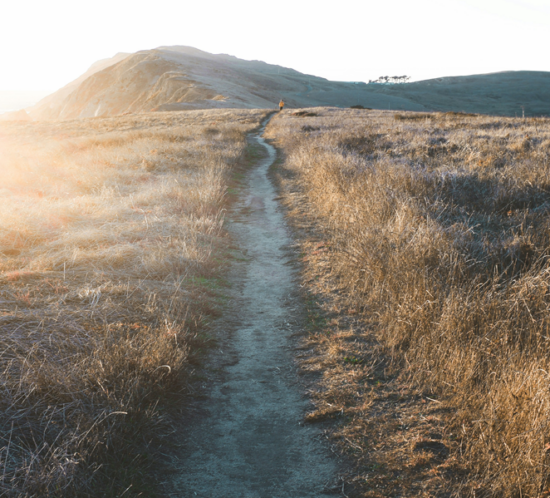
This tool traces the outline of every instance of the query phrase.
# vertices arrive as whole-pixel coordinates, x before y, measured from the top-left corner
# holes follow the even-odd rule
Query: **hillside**
[[[42,99],[34,106],[31,109],[30,115],[34,118],[45,119],[55,119],[59,117],[59,105],[63,103],[70,95],[74,91],[86,80],[94,74],[107,68],[123,60],[131,54],[126,53],[117,53],[114,57],[100,60],[91,65],[87,71],[79,77],[55,92]]]
[[[550,73],[521,71],[470,76],[450,77],[398,85],[362,84],[332,81],[261,61],[248,61],[224,54],[210,54],[194,48],[182,47],[162,47],[133,54],[121,54],[94,64],[86,74],[41,101],[28,112],[33,119],[69,119],[143,112],[217,108],[275,108],[281,97],[290,108],[320,106],[348,107],[354,105],[380,109],[423,111],[462,111],[515,116],[521,113],[524,105],[526,115],[550,115]]]
[[[229,55],[214,55],[189,47],[162,47],[158,49],[138,52],[82,80],[72,83],[64,88],[72,91],[58,92],[46,98],[28,112],[35,119],[68,119],[98,116],[106,116],[155,110],[161,111],[206,108],[274,108],[281,97],[292,107],[305,107],[317,105],[331,105],[345,107],[359,103],[369,107],[386,107],[425,110],[424,106],[399,96],[389,96],[365,91],[366,85],[330,81],[323,78],[303,74],[291,69],[256,61],[245,61]]]
[[[522,105],[525,109],[525,116],[531,116],[550,115],[550,72],[520,71],[507,71],[498,73],[440,78],[400,85],[376,85],[379,92],[389,96],[396,96],[422,104],[430,110],[457,111],[513,116],[522,114]]]

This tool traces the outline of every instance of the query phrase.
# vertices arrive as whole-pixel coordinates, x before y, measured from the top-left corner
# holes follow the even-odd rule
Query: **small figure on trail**
[[[281,111],[282,111],[285,104],[283,100],[281,99],[279,103],[280,112]]]

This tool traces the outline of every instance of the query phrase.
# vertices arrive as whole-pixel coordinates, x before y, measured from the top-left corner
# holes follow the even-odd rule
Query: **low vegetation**
[[[357,465],[352,483],[368,496],[547,496],[549,488],[550,354],[550,120],[501,118],[459,114],[417,114],[354,110],[314,109],[316,117],[277,116],[268,126],[268,134],[284,151],[279,171],[282,191],[301,244],[305,264],[304,277],[310,291],[311,332],[302,357],[303,369],[320,373],[320,380],[312,395],[317,408],[307,417],[311,421],[335,417],[339,422],[332,435]]]
[[[204,320],[215,310],[217,297],[208,283],[219,276],[223,259],[223,213],[227,184],[246,151],[246,133],[257,127],[265,111],[218,111],[149,114],[53,123],[1,123],[0,130],[0,490],[2,496],[144,496],[153,492],[143,473],[154,455],[155,439],[170,430],[165,412],[168,397],[182,392],[199,347],[204,343]]]

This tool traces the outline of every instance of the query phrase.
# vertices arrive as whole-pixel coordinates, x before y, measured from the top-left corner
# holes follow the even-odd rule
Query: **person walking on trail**
[[[283,100],[281,99],[279,103],[280,112],[281,111],[282,111],[284,107],[285,104]]]

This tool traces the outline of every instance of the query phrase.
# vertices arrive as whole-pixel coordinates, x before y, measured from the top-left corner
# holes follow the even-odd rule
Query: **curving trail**
[[[267,122],[252,140],[266,149],[268,155],[248,172],[237,204],[229,215],[228,229],[239,247],[240,257],[231,270],[232,302],[218,323],[226,338],[221,340],[219,351],[211,357],[210,368],[218,370],[206,397],[200,402],[199,413],[185,430],[185,448],[173,464],[177,471],[167,495],[174,497],[242,498],[316,498],[338,494],[335,487],[337,462],[319,436],[319,429],[301,424],[308,404],[298,385],[292,358],[292,334],[298,331],[301,306],[296,292],[295,271],[290,263],[289,247],[291,240],[275,198],[277,194],[268,176],[268,170],[276,158],[276,150],[261,137]]]

